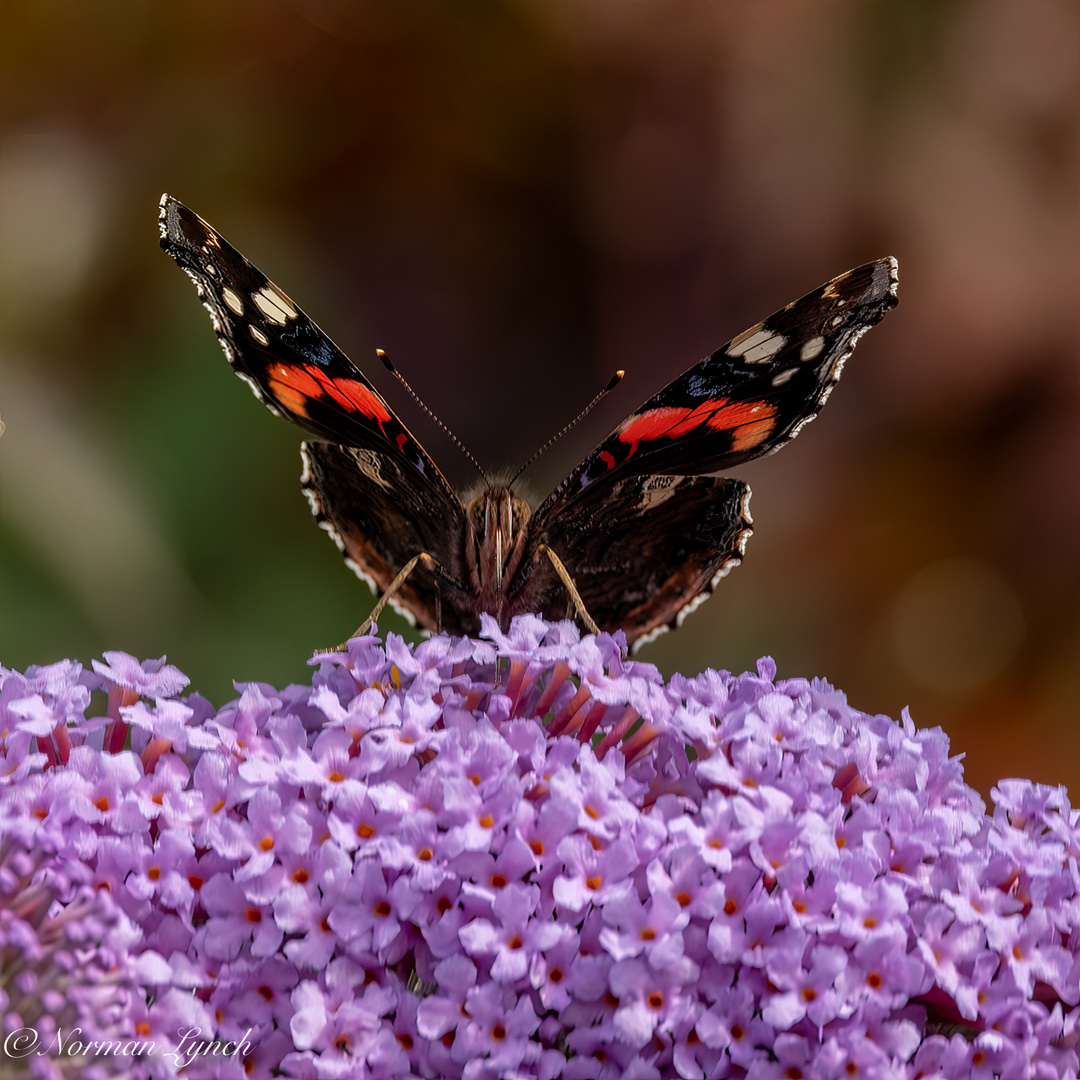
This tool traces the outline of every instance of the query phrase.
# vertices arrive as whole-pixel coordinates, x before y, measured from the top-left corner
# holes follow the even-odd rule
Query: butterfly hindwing
[[[318,522],[330,534],[352,568],[379,595],[383,595],[395,577],[414,556],[423,551],[432,556],[442,571],[437,573],[425,563],[418,564],[391,600],[402,615],[425,629],[467,633],[474,630],[475,614],[467,589],[455,575],[465,571],[460,566],[460,539],[464,530],[459,501],[438,503],[415,479],[408,465],[394,454],[318,442],[304,442],[302,450],[304,465],[302,485]]]
[[[637,644],[678,621],[714,588],[719,579],[742,558],[752,524],[748,510],[749,488],[741,481],[728,478],[661,475],[625,475],[608,483],[591,485],[562,506],[559,513],[546,519],[534,538],[558,553],[569,570],[585,607],[602,630],[624,629],[629,644]],[[566,613],[549,604],[545,614],[559,618]],[[552,595],[561,595],[557,582],[548,574]]]

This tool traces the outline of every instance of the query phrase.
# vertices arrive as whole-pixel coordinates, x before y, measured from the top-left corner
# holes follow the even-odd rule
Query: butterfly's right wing
[[[748,485],[732,478],[703,476],[631,475],[589,486],[544,522],[536,540],[556,552],[570,571],[582,603],[602,631],[624,630],[628,644],[636,648],[657,634],[677,625],[712,592],[722,577],[742,559],[752,529]],[[566,591],[543,559],[538,559],[537,605],[552,619],[566,616]]]
[[[533,515],[531,529],[536,545],[546,545],[562,559],[593,619],[604,629],[623,628],[631,644],[679,621],[707,595],[725,571],[740,560],[749,533],[748,490],[741,482],[715,477],[716,472],[779,449],[818,414],[860,337],[897,303],[897,265],[887,257],[844,273],[754,326],[672,381],[633,413],[562,482]]]

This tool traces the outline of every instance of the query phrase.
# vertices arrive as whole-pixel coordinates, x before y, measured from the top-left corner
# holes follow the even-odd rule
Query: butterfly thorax
[[[499,614],[510,583],[520,568],[526,547],[530,509],[527,503],[504,486],[489,486],[468,504],[466,515],[465,555],[471,584],[479,601],[480,609]]]

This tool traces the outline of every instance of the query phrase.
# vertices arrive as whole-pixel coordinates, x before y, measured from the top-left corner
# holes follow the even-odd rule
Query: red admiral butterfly
[[[302,446],[302,484],[316,517],[342,550],[349,565],[381,596],[373,618],[389,597],[401,614],[430,631],[475,635],[482,611],[492,613],[505,628],[512,616],[529,611],[556,620],[576,611],[589,630],[624,631],[629,644],[639,643],[684,619],[742,557],[751,529],[748,485],[715,473],[780,448],[818,414],[860,337],[896,304],[897,262],[889,257],[848,271],[741,334],[677,378],[622,422],[534,511],[506,484],[489,484],[465,504],[371,383],[292,300],[192,211],[166,195],[160,203],[161,245],[193,279],[231,365],[270,410],[317,436]]]

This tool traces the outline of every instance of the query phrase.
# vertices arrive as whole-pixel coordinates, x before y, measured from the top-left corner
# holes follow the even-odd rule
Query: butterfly
[[[752,526],[747,484],[717,473],[781,448],[818,414],[859,339],[897,303],[897,262],[889,256],[846,272],[742,333],[675,379],[617,426],[535,509],[508,483],[489,483],[465,502],[368,379],[290,298],[194,212],[166,194],[160,202],[160,244],[194,282],[231,366],[271,411],[296,423],[314,438],[302,444],[302,486],[320,526],[330,534],[351,567],[380,598],[371,618],[377,617],[387,600],[411,622],[429,631],[474,636],[486,611],[505,628],[513,616],[531,611],[552,620],[576,615],[589,630],[622,631],[634,647],[682,621],[742,559]]]

